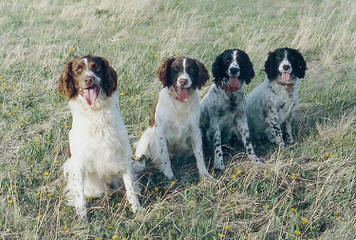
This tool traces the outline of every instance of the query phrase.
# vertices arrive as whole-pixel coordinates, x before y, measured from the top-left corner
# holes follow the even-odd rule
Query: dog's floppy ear
[[[71,60],[65,63],[65,68],[62,73],[59,79],[58,86],[58,92],[69,100],[77,94],[77,90],[75,88],[74,81],[72,75],[72,66],[74,59]]]
[[[103,81],[102,86],[106,93],[109,97],[116,91],[117,87],[117,74],[115,70],[110,66],[108,61],[105,59],[100,57],[104,64],[104,77]]]
[[[217,56],[213,64],[212,65],[212,72],[214,80],[215,84],[216,83],[220,82],[223,78],[224,76],[223,59],[223,55],[225,52]]]
[[[241,72],[241,76],[240,77],[245,80],[246,84],[249,84],[254,77],[255,77],[255,73],[253,67],[253,65],[248,55],[248,54],[243,51],[241,51],[241,52],[244,57],[243,61],[242,61],[244,65],[241,67],[243,68]]]
[[[209,75],[208,71],[204,65],[199,61],[194,59],[193,61],[197,64],[198,70],[198,78],[193,84],[195,85],[192,87],[195,87],[199,89],[209,80]]]
[[[170,87],[172,84],[172,82],[169,75],[169,69],[171,65],[175,60],[177,58],[173,57],[169,57],[162,62],[157,71],[157,75],[160,81],[162,82],[164,88],[165,87]]]
[[[274,52],[269,52],[268,57],[268,58],[265,63],[265,69],[264,69],[267,74],[268,78],[268,79],[272,80],[276,78],[277,78],[278,74],[278,68],[276,60],[276,57]]]
[[[296,63],[296,69],[295,74],[297,78],[304,78],[305,76],[305,72],[307,69],[306,63],[303,56],[302,55],[298,50],[295,50],[294,55],[295,53]]]

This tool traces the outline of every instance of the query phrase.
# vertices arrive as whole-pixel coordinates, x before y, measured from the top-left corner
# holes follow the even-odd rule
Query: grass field
[[[12,0],[0,2],[0,239],[267,239],[356,239],[356,159],[355,155],[356,53],[356,0],[255,0],[251,1],[125,0],[82,1],[78,0]],[[210,71],[215,57],[226,48],[240,48],[247,52],[254,64],[256,76],[245,90],[246,94],[264,79],[265,73],[261,71],[269,50],[286,46],[300,49],[308,64],[307,76],[300,83],[300,100],[294,125],[297,143],[281,151],[260,147],[257,151],[267,164],[260,166],[252,165],[242,152],[227,151],[227,170],[210,181],[199,183],[194,164],[188,164],[175,172],[177,182],[167,182],[157,172],[149,170],[142,175],[144,190],[140,199],[146,209],[145,213],[132,215],[121,190],[101,199],[88,199],[91,221],[87,224],[78,221],[73,209],[64,204],[62,169],[71,119],[66,102],[55,90],[64,62],[72,57],[90,53],[108,58],[118,73],[119,108],[130,133],[131,143],[135,142],[147,125],[153,103],[160,88],[154,73],[162,59],[171,55],[182,55],[200,59]],[[207,91],[210,81],[201,92],[201,96]]]

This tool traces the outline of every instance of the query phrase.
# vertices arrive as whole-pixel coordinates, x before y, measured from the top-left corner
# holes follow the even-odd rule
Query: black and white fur
[[[223,160],[222,143],[228,143],[234,134],[240,136],[246,151],[250,159],[255,162],[260,161],[256,155],[250,140],[245,108],[245,99],[242,85],[245,81],[247,85],[255,75],[252,64],[249,57],[245,52],[238,49],[229,49],[217,56],[212,66],[212,71],[214,78],[214,82],[208,92],[202,100],[200,104],[201,111],[200,124],[204,137],[205,149],[214,149],[214,165],[215,169],[223,170],[225,167]]]
[[[272,142],[284,148],[285,144],[283,139],[282,126],[285,127],[286,140],[290,145],[294,142],[291,125],[292,118],[299,98],[298,89],[298,79],[304,78],[306,69],[307,69],[305,60],[299,51],[291,48],[279,48],[269,54],[268,58],[265,63],[265,70],[267,77],[264,82],[255,88],[247,97],[247,114],[249,127],[255,139],[260,140],[265,136]]]

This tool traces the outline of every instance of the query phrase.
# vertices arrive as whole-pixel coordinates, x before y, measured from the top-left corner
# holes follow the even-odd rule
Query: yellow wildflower
[[[334,155],[331,153],[329,153],[328,158],[333,158]]]
[[[63,230],[67,230],[68,229],[66,225],[65,227],[64,225]]]
[[[296,174],[294,173],[293,172],[290,176],[290,177],[293,181],[296,177]]]
[[[237,170],[236,173],[238,175],[240,175],[242,171],[241,170]]]
[[[195,201],[194,203],[194,200],[190,200],[189,203],[190,205],[194,205]]]
[[[56,159],[55,164],[58,164],[60,162],[57,160]]]
[[[42,217],[42,215],[39,215],[37,217],[39,221]]]
[[[112,238],[113,239],[117,239],[119,237],[117,235],[113,235]]]
[[[126,240],[128,239],[124,237],[120,240]]]
[[[17,106],[14,108],[17,110],[19,110],[19,107]]]
[[[134,100],[135,99],[131,98],[130,97],[129,102],[133,102]]]
[[[28,122],[29,120],[28,116],[27,118],[26,116],[25,121]]]
[[[108,225],[107,227],[108,229],[112,229],[114,227],[112,225]]]
[[[159,189],[156,187],[154,187],[154,191],[157,192]]]
[[[302,216],[301,221],[304,223],[308,223],[309,220],[307,218],[303,217]]]
[[[100,238],[98,237],[93,238],[96,240],[100,240]]]
[[[13,204],[15,202],[12,200],[8,200],[9,205],[10,204]]]
[[[73,47],[69,49],[69,52],[72,53],[75,51],[75,47],[74,49]]]
[[[155,93],[152,93],[153,98],[154,97],[158,95],[154,92]]]
[[[25,126],[24,125],[24,123],[20,122],[19,125],[21,127]]]
[[[0,79],[4,78],[2,77],[4,76],[0,75]]]
[[[122,92],[121,91],[120,96],[125,96],[126,94]]]
[[[225,237],[224,236],[224,234],[220,233],[218,233],[218,237],[221,238]]]
[[[6,86],[6,82],[4,80],[1,85],[4,87]]]
[[[35,140],[36,143],[39,143],[40,141],[39,137],[38,139],[37,137]]]
[[[341,217],[339,216],[335,219],[338,221],[342,220],[341,219]]]
[[[118,203],[116,204],[118,208],[119,207],[121,206],[121,203]]]
[[[300,236],[301,234],[302,233],[298,230],[295,230],[294,233],[295,235]]]
[[[13,114],[9,112],[8,111],[7,116],[11,116]]]
[[[17,185],[13,185],[12,187],[13,189],[17,189],[19,187]]]
[[[136,158],[135,154],[132,154],[131,158],[132,156],[132,159],[136,159]]]
[[[234,174],[231,176],[234,180],[237,176],[237,174]]]
[[[43,174],[44,176],[48,176],[49,174],[49,172],[44,172]]]
[[[92,198],[92,196],[86,196],[87,201],[88,200],[91,200]]]
[[[345,190],[346,189],[342,188],[340,190],[341,193],[345,192]]]
[[[266,211],[269,207],[268,205],[263,205],[263,207]]]
[[[226,225],[225,228],[225,230],[229,231],[231,228],[229,225]]]
[[[295,208],[291,208],[290,210],[295,213],[297,212]]]
[[[173,180],[169,183],[171,183],[171,185],[175,184],[175,182],[177,181]]]
[[[52,91],[51,96],[55,96],[55,93],[53,92]]]
[[[40,192],[37,192],[36,195],[37,197],[40,196]]]

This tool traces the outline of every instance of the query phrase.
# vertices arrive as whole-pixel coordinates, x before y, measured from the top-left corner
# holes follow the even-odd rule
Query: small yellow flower
[[[190,200],[189,203],[190,205],[194,205],[195,201],[194,203],[194,200]]]
[[[57,160],[56,159],[55,164],[58,164],[60,162]]]
[[[4,76],[0,75],[0,79],[4,78],[2,77]]]
[[[303,217],[302,216],[301,221],[304,223],[308,223],[309,220],[307,218]]]
[[[51,96],[55,96],[55,93],[53,92],[52,91]]]
[[[171,183],[171,185],[175,184],[176,182],[177,181],[173,180],[169,183]]]
[[[117,235],[113,235],[112,238],[113,239],[117,239],[119,237]]]
[[[13,185],[12,187],[13,189],[17,189],[19,187],[17,185]]]
[[[13,113],[9,112],[8,111],[7,116],[11,116],[12,114]]]
[[[92,198],[92,196],[86,196],[87,201],[88,200],[91,200]]]
[[[24,123],[20,122],[19,125],[21,127],[25,126],[24,125]]]
[[[68,229],[66,225],[65,227],[64,225],[63,230],[67,230]]]
[[[38,139],[37,137],[35,140],[36,143],[39,143],[40,141],[39,137]]]
[[[25,121],[28,122],[29,120],[28,116],[27,118],[26,116]]]
[[[13,170],[13,174],[17,174],[17,170]]]
[[[6,82],[4,81],[0,84],[4,87],[6,86]]]
[[[40,192],[37,192],[36,195],[37,197],[40,196]]]
[[[17,106],[14,108],[17,110],[19,110],[19,107]]]
[[[234,174],[231,176],[234,180],[237,176],[237,174]]]
[[[339,191],[342,193],[346,192],[345,191],[344,187],[343,189],[342,187]]]
[[[126,240],[128,239],[124,237],[120,240]]]
[[[267,205],[263,205],[263,207],[265,210],[269,209],[269,206]]]
[[[129,102],[133,102],[134,100],[135,99],[131,98],[130,97]]]
[[[296,177],[296,174],[294,173],[293,172],[290,176],[290,177],[293,181]]]
[[[297,212],[295,208],[291,208],[290,210],[294,213],[296,213]]]
[[[120,96],[125,96],[126,94],[122,92],[121,91]]]
[[[43,174],[44,176],[48,176],[49,174],[49,172],[44,172]]]
[[[23,149],[24,147],[24,145],[20,145],[20,149]]]
[[[100,238],[98,237],[93,238],[96,240],[100,240]]]
[[[132,156],[132,159],[136,159],[136,158],[135,154],[132,154],[131,158]]]
[[[295,235],[300,236],[301,234],[302,233],[298,230],[295,230],[294,233]]]
[[[329,153],[328,158],[333,158],[335,156],[331,153]]]
[[[220,233],[218,233],[218,237],[221,238],[225,237],[224,236],[224,234]]]
[[[38,215],[37,218],[39,221],[42,217],[42,215]]]
[[[338,216],[339,216],[339,212],[335,212],[335,215]]]
[[[108,225],[107,227],[108,229],[112,229],[114,227],[112,225]]]
[[[335,220],[340,221],[341,219],[341,217],[339,216],[335,218],[337,219]]]
[[[268,174],[267,171],[262,172],[265,174],[263,175],[267,175]]]
[[[75,51],[75,47],[74,49],[73,47],[69,49],[69,52],[72,53]]]
[[[242,171],[241,170],[237,170],[236,173],[238,175],[240,175]]]
[[[46,65],[45,70],[48,71],[49,69],[48,65],[47,67]]]
[[[65,124],[64,126],[66,129],[71,127],[70,126],[70,125]]]
[[[159,189],[156,187],[154,187],[154,191],[157,192]]]
[[[154,97],[158,95],[154,92],[155,93],[152,93],[153,98]]]
[[[48,192],[47,197],[50,198],[51,196],[50,192],[49,194]]]
[[[46,161],[48,159],[45,157],[44,156],[43,161]]]
[[[117,203],[116,206],[119,207],[121,206],[121,203]]]
[[[231,228],[229,225],[226,225],[225,228],[225,230],[229,231]]]
[[[15,202],[12,200],[8,200],[9,205],[10,204],[13,204]]]

